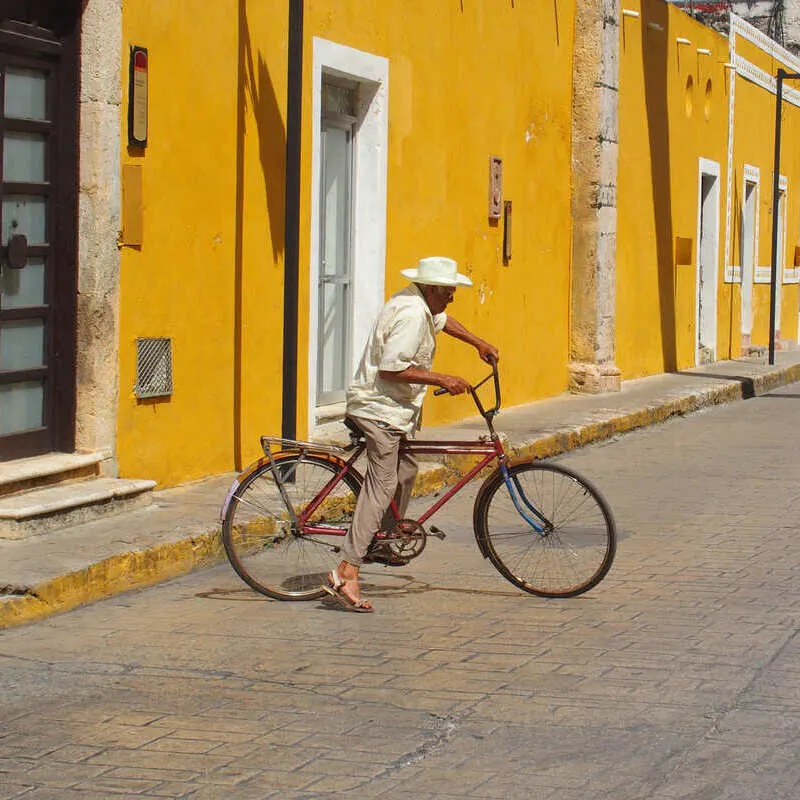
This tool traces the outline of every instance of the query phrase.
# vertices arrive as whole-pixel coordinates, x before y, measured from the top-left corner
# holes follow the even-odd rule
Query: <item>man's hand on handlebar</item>
[[[499,361],[499,352],[498,348],[482,340],[475,345],[481,359],[487,363],[493,364]]]
[[[461,394],[470,390],[471,386],[467,380],[459,376],[447,375],[442,375],[439,384],[442,389],[436,390],[435,394],[443,393],[444,390],[452,395],[456,395]]]

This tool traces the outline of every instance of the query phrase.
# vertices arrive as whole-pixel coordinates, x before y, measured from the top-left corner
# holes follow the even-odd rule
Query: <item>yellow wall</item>
[[[741,355],[741,285],[724,282],[725,236],[728,240],[729,265],[739,265],[743,170],[745,163],[760,169],[758,265],[771,263],[772,185],[775,95],[724,67],[731,60],[728,40],[659,0],[646,0],[625,6],[641,12],[641,18],[623,18],[621,35],[620,130],[617,255],[617,363],[626,379],[694,365],[695,361],[698,198],[698,158],[705,158],[720,164],[720,239],[717,281],[717,359]],[[784,105],[781,173],[788,177],[786,249],[786,265],[792,267],[795,246],[800,244],[800,155],[792,144],[800,133],[800,108]],[[753,285],[753,345],[768,343],[769,284]],[[782,284],[781,338],[797,340],[798,284]],[[772,76],[781,65],[756,45],[737,36],[736,52]],[[728,167],[728,129],[731,87],[735,80],[730,215],[727,219]],[[678,237],[693,239],[691,264],[675,264],[675,242]],[[690,117],[686,112],[687,80],[693,83],[693,109]],[[710,78],[711,96],[707,115],[705,89]],[[710,55],[697,54],[698,47],[710,50]],[[690,44],[679,44],[677,38],[689,39]],[[664,28],[656,31],[648,22]]]
[[[122,165],[139,164],[143,171],[143,246],[123,248],[121,266],[119,460],[121,474],[153,477],[166,485],[233,468],[257,455],[259,434],[279,433],[281,424],[287,0],[227,0],[221,3],[149,1],[124,4],[124,41],[150,49],[149,145],[144,152],[123,152]],[[306,436],[312,115],[312,40],[319,37],[389,59],[388,228],[386,294],[405,284],[398,272],[428,254],[452,255],[473,278],[476,289],[459,291],[452,315],[502,349],[504,399],[509,405],[564,391],[567,381],[570,227],[570,125],[573,3],[559,3],[544,11],[530,4],[499,4],[492,0],[445,4],[403,0],[353,0],[337,3],[306,1],[298,377],[298,436]],[[139,401],[134,397],[135,340],[141,335],[173,338],[175,391],[170,399]],[[502,259],[502,226],[487,221],[489,156],[504,159],[504,198],[514,201],[513,259],[505,266]],[[470,347],[443,341],[436,368],[478,378],[486,371]],[[473,413],[467,401],[431,401],[425,415],[429,425]],[[122,109],[121,132],[126,137],[127,105]]]
[[[622,17],[620,73],[620,113],[618,194],[616,359],[625,379],[686,367],[695,364],[695,339],[699,158],[716,162],[720,167],[717,358],[730,356],[727,316],[730,312],[730,289],[723,284],[724,232],[726,200],[727,134],[729,78],[725,68],[728,40],[659,0],[625,5],[641,12],[640,18]],[[676,238],[692,239],[691,263],[675,265]],[[691,44],[677,44],[676,38],[687,38]],[[697,53],[698,48],[711,50],[710,55]]]
[[[253,431],[274,429],[280,418],[281,387],[283,190],[285,149],[284,108],[286,91],[285,2],[252,2],[247,10],[244,0],[124,3],[123,42],[149,48],[149,143],[145,150],[129,150],[127,144],[127,67],[122,71],[124,105],[121,112],[122,165],[140,165],[143,179],[143,238],[141,246],[121,248],[120,391],[118,422],[118,455],[121,475],[151,477],[166,485],[234,468],[244,429],[252,445]],[[137,337],[165,336],[173,339],[174,394],[169,398],[137,401],[134,392]]]
[[[745,165],[759,168],[758,207],[758,238],[756,244],[756,266],[769,267],[772,261],[772,223],[775,118],[775,95],[742,77],[737,77],[735,91],[734,175],[732,191],[731,261],[739,265],[741,258],[741,215]],[[794,248],[800,244],[800,155],[795,145],[800,135],[800,108],[784,101],[782,115],[782,140],[780,174],[787,177],[785,251],[779,265],[779,280],[783,280],[783,267],[793,267]],[[766,346],[769,342],[770,283],[754,283],[752,300],[752,345]],[[779,328],[781,339],[796,343],[798,336],[798,287],[796,283],[781,284],[781,311]],[[750,42],[737,36],[736,52],[760,69],[774,76],[780,67],[786,67]],[[785,81],[784,88],[800,88],[797,81]]]

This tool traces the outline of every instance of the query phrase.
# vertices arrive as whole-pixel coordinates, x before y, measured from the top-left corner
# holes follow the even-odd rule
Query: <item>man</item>
[[[474,335],[444,311],[453,299],[456,286],[472,286],[471,279],[457,272],[457,263],[447,257],[422,258],[416,268],[402,270],[401,274],[413,283],[390,298],[375,321],[354,379],[347,393],[347,416],[365,434],[368,465],[354,514],[354,519],[343,548],[343,559],[328,577],[327,591],[350,611],[373,612],[372,603],[361,599],[358,578],[360,565],[368,560],[391,564],[406,563],[393,557],[388,548],[370,547],[374,534],[379,531],[392,499],[396,502],[400,518],[404,516],[417,470],[416,460],[409,454],[400,455],[400,443],[418,428],[422,403],[429,385],[442,387],[454,396],[467,391],[470,384],[463,377],[431,372],[436,335],[441,331],[475,347],[483,360],[489,362],[498,359],[498,349]]]

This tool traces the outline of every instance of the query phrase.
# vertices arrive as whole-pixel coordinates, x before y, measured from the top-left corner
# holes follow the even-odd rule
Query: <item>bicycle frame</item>
[[[416,455],[475,455],[480,457],[479,461],[435,502],[415,520],[422,525],[493,461],[497,460],[503,479],[516,510],[536,532],[544,533],[550,523],[529,502],[516,479],[509,473],[506,454],[501,441],[493,426],[493,419],[500,407],[499,377],[495,361],[491,374],[469,389],[471,396],[489,431],[489,438],[477,441],[441,440],[420,441],[410,440],[401,444],[401,452]],[[348,528],[308,522],[348,472],[355,472],[354,465],[366,448],[353,437],[354,452],[345,460],[342,456],[349,448],[316,445],[312,443],[262,437],[262,443],[268,460],[276,467],[280,464],[279,454],[272,454],[270,444],[280,444],[300,453],[300,462],[304,455],[324,456],[338,466],[337,474],[328,482],[299,516],[292,507],[284,485],[292,476],[280,476],[278,468],[274,470],[277,485],[286,506],[290,512],[295,533],[303,535],[345,536]],[[494,378],[495,404],[491,409],[484,409],[476,390],[490,379]],[[397,519],[400,515],[393,500],[390,508]],[[439,389],[433,394],[443,394],[446,390]]]

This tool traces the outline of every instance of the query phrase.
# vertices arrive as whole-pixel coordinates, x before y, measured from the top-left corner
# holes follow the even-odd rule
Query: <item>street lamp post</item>
[[[775,357],[775,341],[776,301],[778,274],[778,233],[779,217],[778,213],[781,134],[781,121],[783,81],[787,79],[800,79],[800,73],[789,73],[780,67],[777,72],[775,137],[773,183],[772,222],[771,277],[770,313],[769,330],[769,364],[773,366]]]

